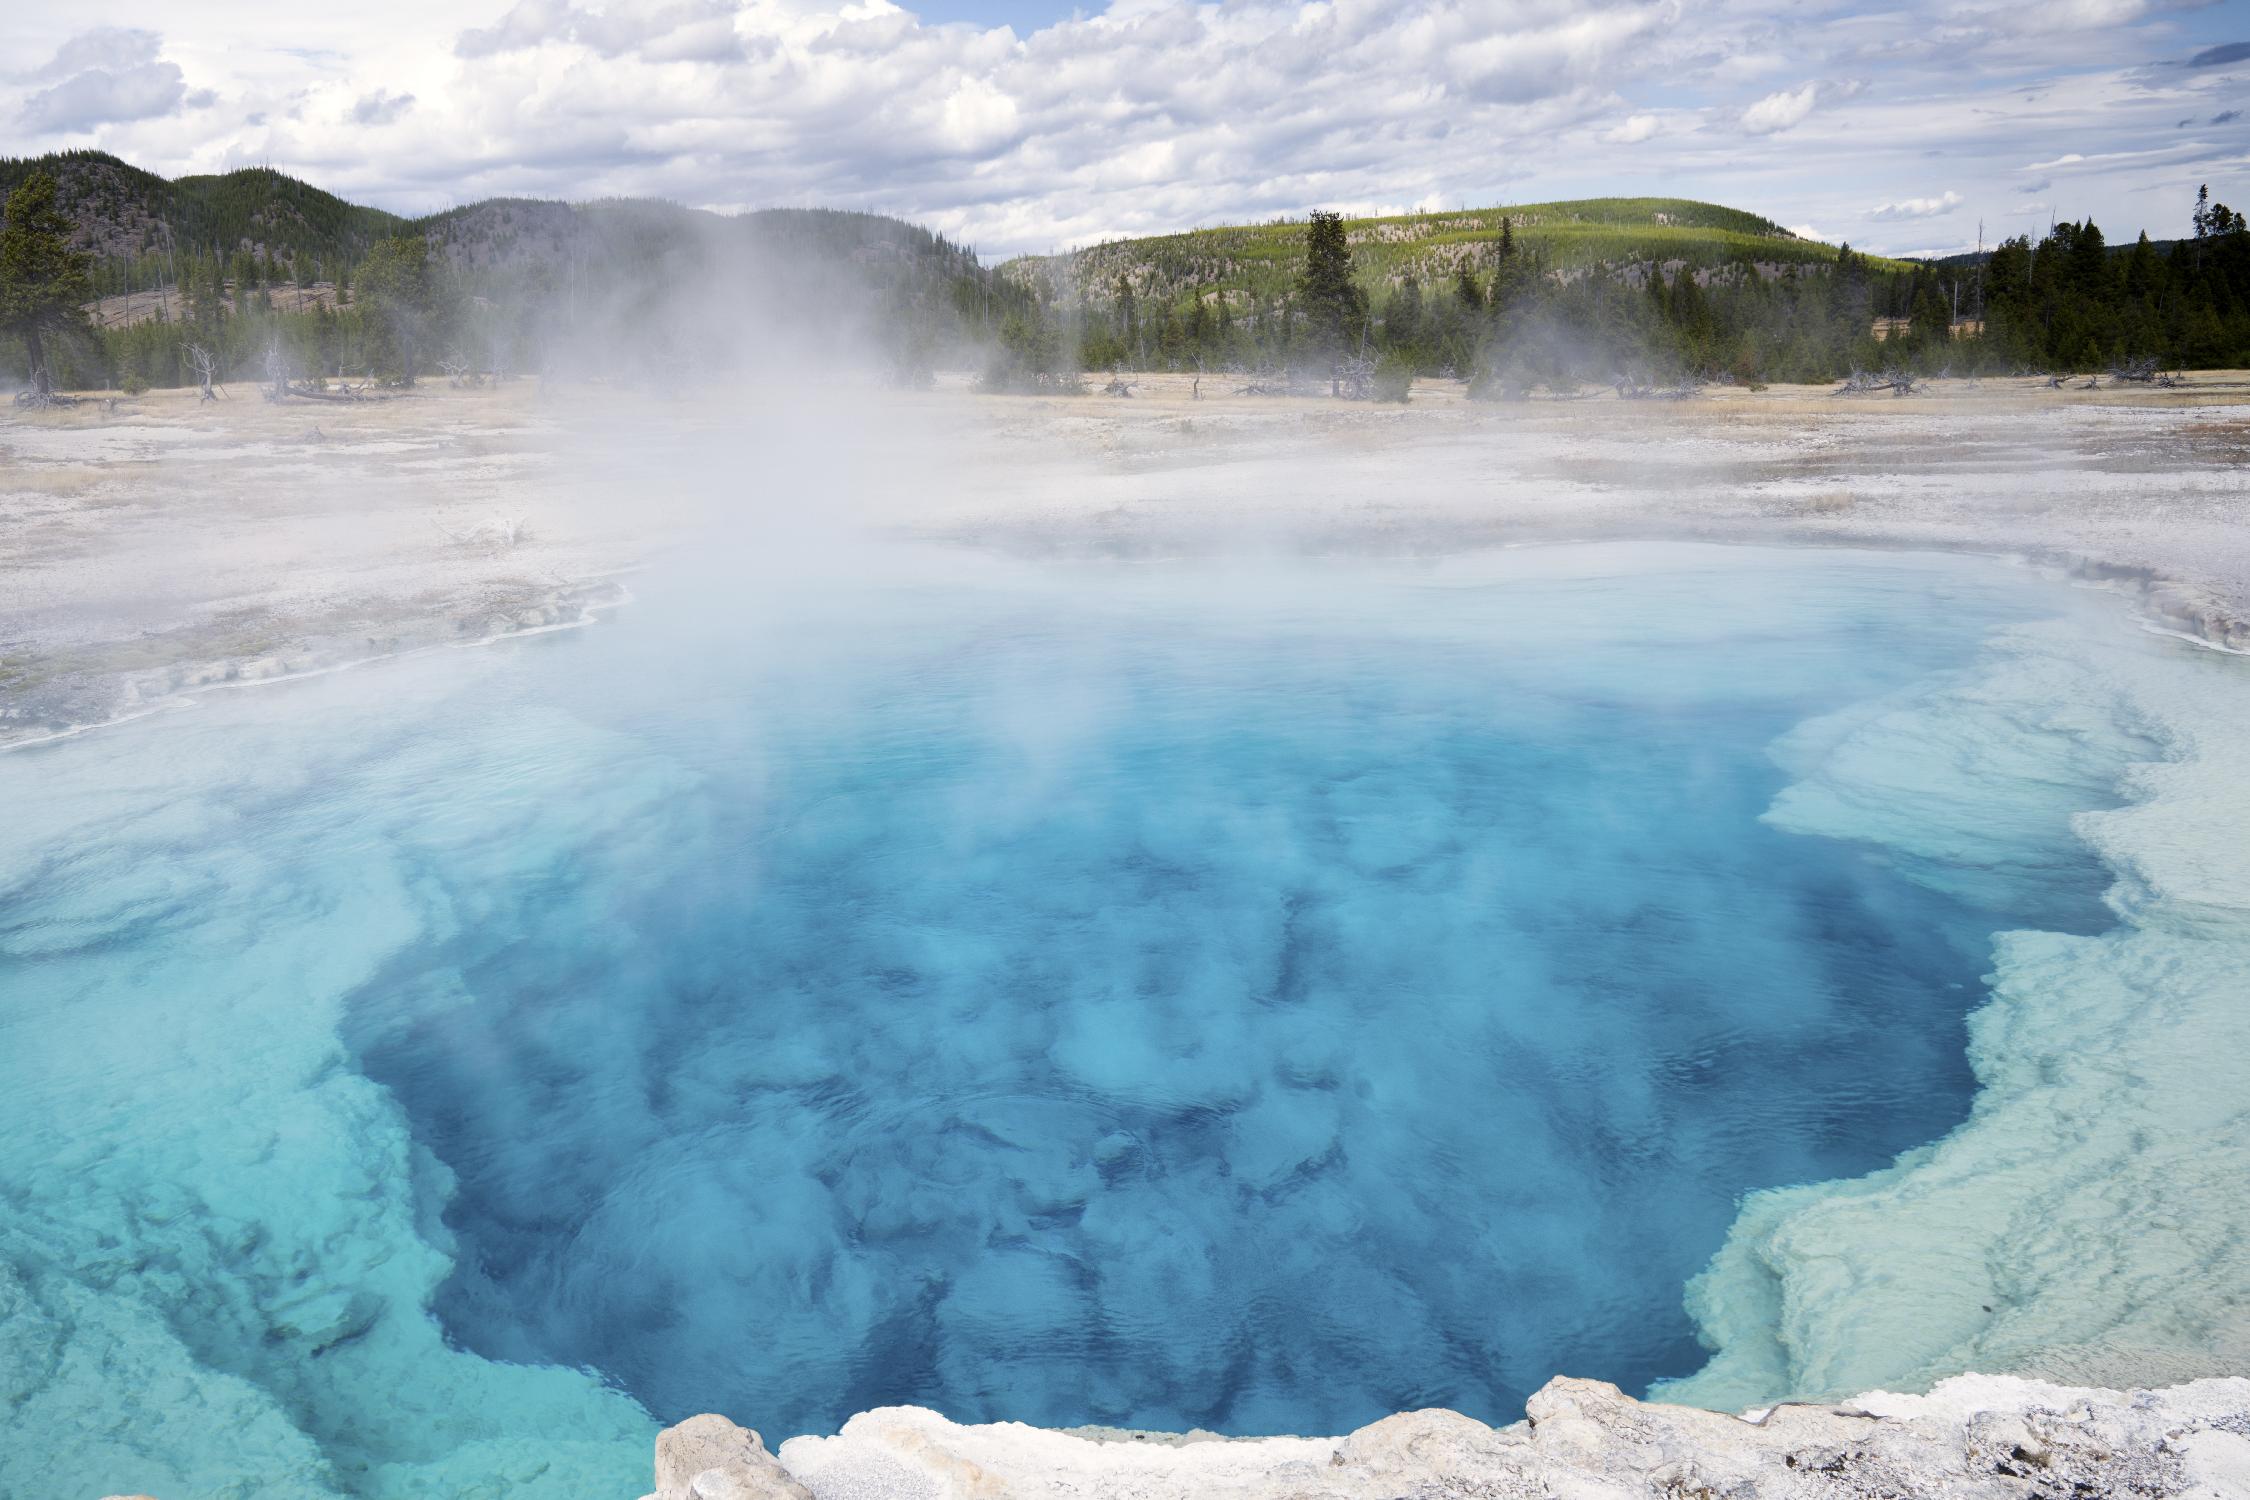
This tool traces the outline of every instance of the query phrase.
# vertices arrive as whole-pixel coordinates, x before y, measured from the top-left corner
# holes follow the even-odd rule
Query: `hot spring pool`
[[[1989,667],[1994,641],[2041,630],[2125,633],[2114,607],[1994,563],[1914,557],[1603,545],[1409,565],[1211,568],[906,561],[882,578],[652,597],[601,629],[234,694],[0,764],[0,1381],[20,1414],[0,1455],[0,1492],[426,1494],[637,1495],[656,1423],[721,1409],[777,1438],[906,1401],[962,1419],[1326,1434],[1422,1404],[1505,1422],[1558,1371],[1647,1388],[1705,1363],[1682,1290],[1720,1251],[1746,1192],[1864,1175],[1962,1123],[1974,1092],[1964,1033],[2004,929],[2098,933],[2110,874],[2070,828],[2153,743],[2129,721],[1944,720],[1984,740],[1972,758],[1898,719]]]

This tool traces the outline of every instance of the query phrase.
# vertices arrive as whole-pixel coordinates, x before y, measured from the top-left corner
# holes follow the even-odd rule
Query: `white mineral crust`
[[[1739,1500],[1802,1497],[1973,1497],[1977,1500],[2126,1496],[2234,1500],[2250,1497],[2250,1378],[2206,1379],[2154,1391],[2121,1392],[1968,1374],[1942,1382],[1926,1396],[1876,1392],[1834,1404],[1789,1404],[1740,1416],[1633,1400],[1608,1383],[1557,1377],[1528,1402],[1528,1420],[1497,1429],[1445,1409],[1399,1413],[1340,1438],[1224,1439],[1124,1433],[1092,1436],[1005,1423],[964,1427],[918,1407],[881,1408],[853,1417],[835,1437],[794,1437],[769,1456],[756,1435],[709,1414],[667,1430],[657,1441],[658,1500],[1089,1500],[1404,1500],[1443,1496],[1556,1500]]]

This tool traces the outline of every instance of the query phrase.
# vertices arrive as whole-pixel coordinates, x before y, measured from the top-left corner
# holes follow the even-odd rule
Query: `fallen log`
[[[1910,375],[1890,370],[1878,376],[1855,370],[1842,386],[1831,394],[1837,396],[1867,396],[1887,391],[1901,397],[1914,394],[1920,389]]]
[[[384,399],[380,397],[364,394],[362,389],[348,387],[338,390],[330,390],[322,386],[315,386],[309,383],[299,383],[289,387],[289,393],[298,397],[320,401],[353,403]]]

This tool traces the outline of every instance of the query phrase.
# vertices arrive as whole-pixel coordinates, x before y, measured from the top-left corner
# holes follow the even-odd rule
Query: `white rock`
[[[1445,1409],[1400,1413],[1340,1438],[1149,1441],[1044,1430],[1013,1423],[964,1426],[917,1407],[882,1408],[853,1417],[835,1437],[794,1437],[768,1458],[756,1437],[716,1417],[699,1417],[659,1438],[661,1500],[784,1500],[774,1481],[811,1500],[1428,1500],[1467,1495],[1492,1500],[1867,1500],[1882,1496],[1938,1500],[2029,1500],[2048,1495],[2128,1495],[2196,1500],[2250,1500],[2250,1378],[2213,1379],[2134,1393],[1965,1374],[1919,1396],[1875,1392],[1837,1404],[1788,1403],[1743,1416],[1634,1400],[1605,1383],[1558,1377],[1527,1402],[1527,1421],[1497,1429]],[[712,1454],[729,1455],[715,1476],[679,1467]]]
[[[655,1444],[656,1494],[649,1500],[810,1500],[809,1494],[764,1448],[760,1435],[713,1413],[695,1416],[660,1433]]]

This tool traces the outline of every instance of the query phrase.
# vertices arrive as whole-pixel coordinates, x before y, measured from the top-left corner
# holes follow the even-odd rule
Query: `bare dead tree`
[[[78,398],[35,385],[15,394],[13,404],[19,408],[34,409],[59,409],[78,405]]]
[[[12,401],[16,407],[30,409],[50,409],[70,407],[78,404],[79,399],[53,390],[51,374],[42,362],[32,367],[29,387],[16,393]]]
[[[438,362],[439,367],[447,376],[450,385],[455,388],[480,387],[484,384],[484,378],[471,361],[457,351]]]
[[[40,346],[35,343],[32,347],[34,358],[29,371],[29,383],[25,389],[14,394],[13,404],[19,408],[42,409],[64,408],[79,405],[78,398],[55,391],[52,372],[47,360],[41,356]]]
[[[314,379],[294,384],[290,389],[291,394],[306,399],[329,402],[358,402],[384,399],[366,394],[364,388],[345,384],[340,389],[332,390],[328,388],[325,381]]]
[[[225,392],[216,383],[216,360],[213,353],[198,343],[183,344],[183,351],[191,369],[197,375],[200,391],[200,401],[207,402],[219,399]]]
[[[1984,251],[1984,220],[1979,219],[1975,269],[1975,283],[1973,319],[1981,332],[1984,324],[1984,279],[1986,259]]]

